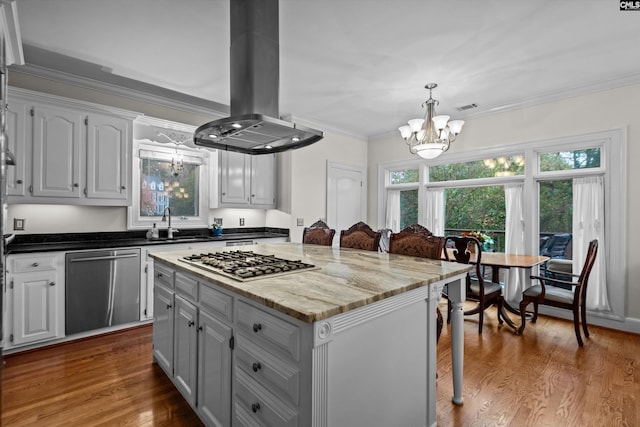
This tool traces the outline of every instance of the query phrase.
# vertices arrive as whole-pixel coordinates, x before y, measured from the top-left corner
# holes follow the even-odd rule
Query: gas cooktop
[[[197,267],[241,281],[253,280],[278,275],[316,269],[314,265],[303,262],[299,260],[290,260],[277,257],[273,255],[267,255],[257,254],[251,251],[240,251],[238,250],[221,252],[196,254],[180,258],[181,261]]]

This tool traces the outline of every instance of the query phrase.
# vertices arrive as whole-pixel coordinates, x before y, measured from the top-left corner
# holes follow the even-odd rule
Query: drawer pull
[[[34,262],[33,264],[32,262],[32,267],[34,267],[34,268],[39,266],[39,263],[38,262]]]
[[[50,281],[49,286],[54,286],[57,284],[55,282],[51,282]]]
[[[253,413],[257,413],[261,408],[259,403],[256,402],[251,405],[251,408]]]
[[[258,372],[261,368],[261,366],[260,362],[254,362],[252,366],[252,368],[254,372]]]
[[[262,329],[262,325],[259,323],[254,323],[253,326],[253,330],[256,334],[257,333]]]
[[[189,321],[188,323],[188,327],[192,327],[195,323],[194,321]]]

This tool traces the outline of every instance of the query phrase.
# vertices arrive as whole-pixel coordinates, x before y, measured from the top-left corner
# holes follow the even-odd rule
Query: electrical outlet
[[[25,228],[25,219],[15,218],[14,217],[13,226],[13,230],[23,231]]]
[[[245,218],[240,218],[239,220],[239,224],[240,226],[244,226],[245,224]]]
[[[297,218],[297,226],[304,226],[304,218]]]
[[[223,218],[214,218],[213,222],[219,225],[220,226],[224,225],[223,224]]]

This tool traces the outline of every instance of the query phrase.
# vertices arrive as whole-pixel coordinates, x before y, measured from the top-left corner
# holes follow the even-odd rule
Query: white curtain
[[[525,254],[525,242],[523,207],[523,184],[509,184],[505,186],[505,206],[506,210],[505,231],[505,252],[512,254]],[[504,296],[507,301],[517,305],[521,299],[521,295],[525,285],[526,275],[526,270],[519,268],[510,268],[507,272],[504,289]]]
[[[602,177],[588,177],[573,179],[573,272],[578,275],[583,267],[589,242],[596,238],[599,244],[596,259],[589,279],[586,300],[586,307],[591,310],[610,311],[610,307],[607,296],[606,277],[606,264],[604,232],[604,190]]]
[[[444,218],[445,214],[444,209],[444,189],[426,189],[426,199],[423,225],[436,236],[444,236]]]
[[[387,199],[385,215],[385,228],[390,229],[394,232],[400,232],[400,190],[387,190]]]

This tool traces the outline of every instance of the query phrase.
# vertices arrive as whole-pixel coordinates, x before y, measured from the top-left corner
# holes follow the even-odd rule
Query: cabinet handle
[[[201,332],[203,331],[203,326],[200,326],[196,329]]]
[[[39,263],[35,262],[33,264],[32,262],[32,267],[34,267],[34,268],[39,266]]]
[[[121,190],[125,190],[127,188],[125,186],[121,186]]]
[[[257,413],[261,408],[259,403],[257,402],[251,405],[252,412]]]
[[[188,323],[188,327],[192,327],[195,323],[194,321],[189,321]]]
[[[256,333],[262,329],[262,325],[259,323],[254,323],[253,326],[253,331]]]
[[[167,304],[166,307],[167,309],[171,309],[172,307],[172,305],[171,304]]]
[[[19,179],[17,180],[16,181],[17,184],[22,184],[23,182],[23,180]]]
[[[252,368],[254,372],[258,372],[261,368],[261,366],[260,362],[255,362],[252,364]]]
[[[55,286],[56,283],[55,282],[51,282],[50,281],[49,286]]]
[[[76,188],[80,186],[79,185],[78,183],[74,183],[73,186],[74,187]]]
[[[255,197],[255,194],[252,194],[251,197]]]
[[[160,278],[164,276],[163,275],[162,273],[156,273],[156,277]]]

